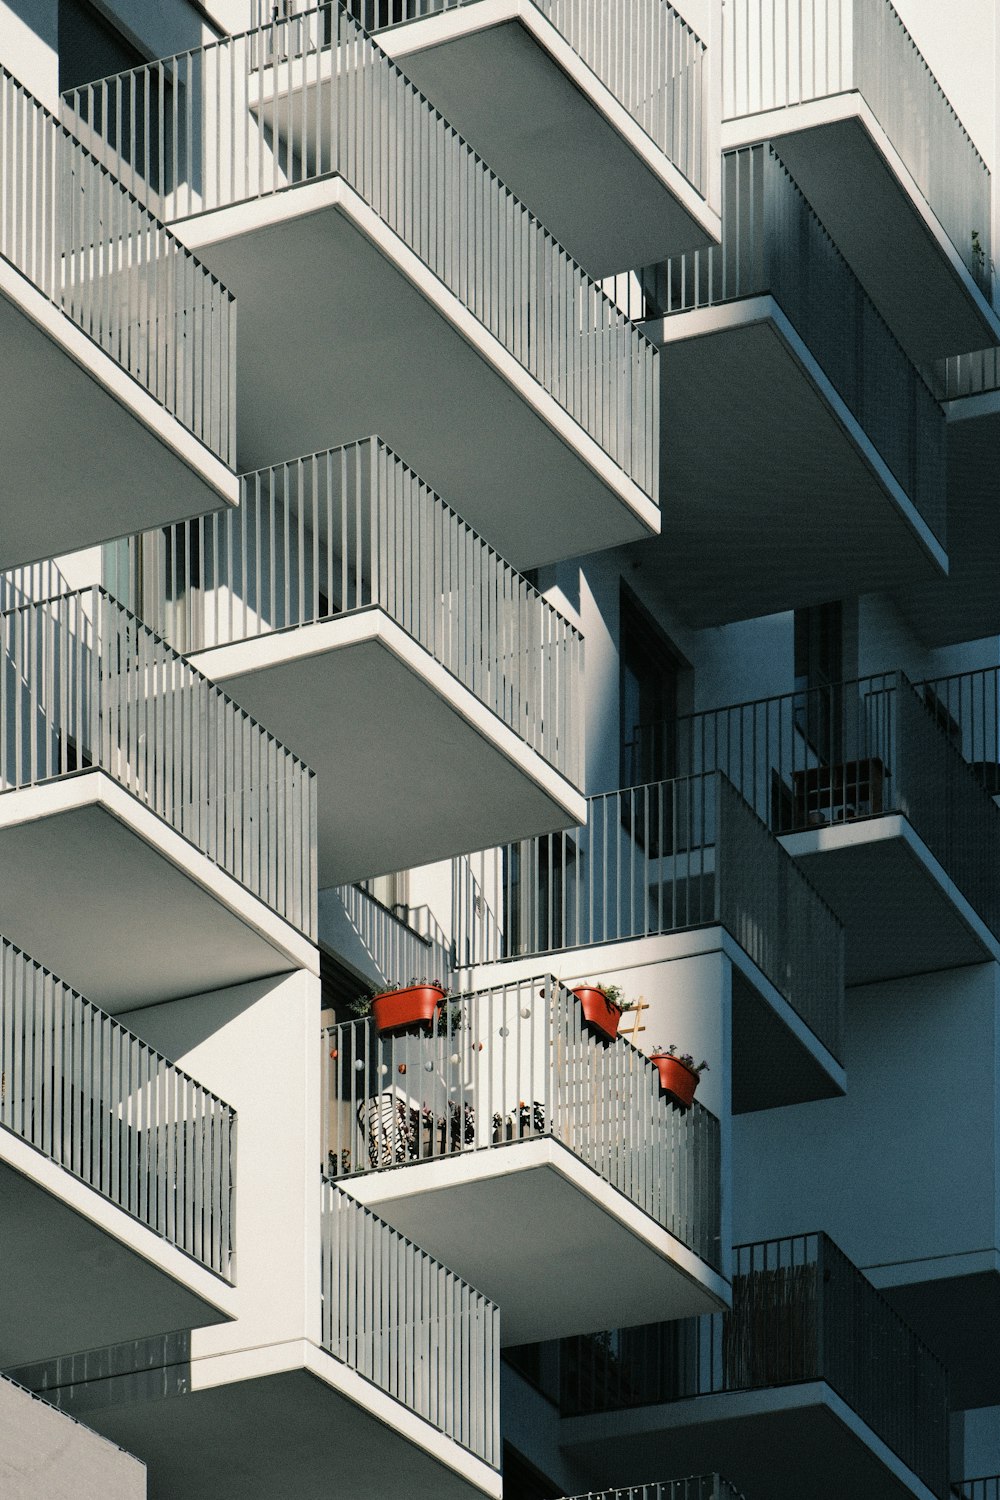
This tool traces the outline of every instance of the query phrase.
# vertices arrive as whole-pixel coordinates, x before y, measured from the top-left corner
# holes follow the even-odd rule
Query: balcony
[[[295,19],[290,52],[268,63],[271,29],[267,26],[81,89],[66,97],[67,118],[240,296],[238,457],[241,472],[376,431],[516,567],[530,567],[638,538],[658,529],[658,380],[656,351],[341,8],[325,6]]]
[[[0,884],[0,930],[111,1013],[298,968],[315,969],[315,821],[313,774],[229,699],[102,590],[89,589],[0,614],[0,721],[8,727],[0,749],[0,860],[19,877]]]
[[[923,362],[1000,341],[1000,324],[991,306],[991,180],[986,165],[889,0],[734,0],[724,11],[723,148],[770,140],[910,357]]]
[[[663,1482],[631,1486],[627,1489],[609,1489],[576,1496],[571,1500],[746,1500],[731,1483],[717,1474],[710,1474]]]
[[[717,167],[721,94],[721,59],[718,44],[712,53],[668,0],[634,0],[616,5],[601,25],[575,0],[402,0],[348,0],[348,9],[429,100],[588,273],[598,278],[719,238]],[[295,19],[267,27],[269,63],[302,52],[306,21]],[[271,6],[255,0],[255,22],[269,21]],[[333,59],[327,52],[323,82],[328,88]]]
[[[495,965],[492,974],[543,953],[573,954],[561,962],[562,975],[607,973],[622,984],[624,971],[637,968],[636,983],[652,984],[650,964],[663,974],[680,973],[669,1008],[660,996],[649,1020],[670,1027],[699,985],[711,982],[696,971],[700,956],[722,951],[732,974],[732,1109],[738,1112],[823,1097],[843,1091],[843,937],[838,920],[725,776],[710,773],[590,797],[587,824],[489,853],[457,880],[456,942],[460,967]],[[722,1021],[717,1039],[698,1045],[725,1056]],[[716,978],[713,991],[722,1007],[724,986]],[[708,990],[701,1011],[708,1015]]]
[[[106,1343],[221,1321],[234,1314],[227,1286],[233,1271],[232,1208],[236,1120],[233,1110],[9,943],[0,938],[0,1260],[4,1268],[0,1308],[0,1362],[4,1367]]]
[[[618,1483],[639,1482],[661,1462],[665,1443],[676,1466],[699,1470],[716,1463],[741,1490],[773,1500],[839,1500],[861,1494],[873,1500],[944,1500],[947,1495],[948,1414],[945,1372],[854,1265],[821,1233],[738,1247],[732,1311],[682,1323],[661,1323],[561,1345],[559,1403],[564,1416],[562,1446],[570,1458],[595,1466],[589,1471]]]
[[[966,1479],[952,1486],[952,1494],[956,1500],[1000,1500],[1000,1476],[988,1476],[974,1479]]]
[[[0,394],[6,491],[0,570],[74,550],[138,528],[169,522],[236,500],[233,451],[234,389],[230,376],[236,332],[233,297],[1,66],[0,108],[4,137],[4,170],[0,184],[0,338],[9,375]]]
[[[996,959],[1000,920],[1000,815],[943,727],[939,709],[928,706],[902,673],[892,673],[713,710],[680,719],[677,731],[676,765],[695,772],[722,771],[782,842],[844,925],[846,940],[846,983],[853,985]]]
[[[426,909],[407,909],[405,915],[382,905],[361,883],[321,890],[319,898],[319,941],[322,947],[361,978],[361,982],[376,985],[398,982],[399,976],[431,974],[447,979],[452,971],[451,940]]]
[[[134,1457],[56,1410],[7,1378],[0,1376],[0,1424],[4,1433],[4,1448],[0,1458],[0,1484],[8,1496],[32,1498],[25,1485],[44,1485],[44,1491],[34,1488],[35,1495],[44,1493],[45,1500],[78,1500],[81,1495],[99,1495],[104,1500],[147,1500],[146,1469]]]
[[[243,477],[239,510],[138,539],[132,575],[144,581],[137,609],[150,625],[309,764],[318,777],[318,879],[322,889],[452,856],[468,848],[570,823],[583,812],[582,641],[579,634],[379,440],[373,438]]]
[[[311,1282],[318,1338],[227,1354],[192,1357],[191,1336],[180,1335],[143,1346],[107,1348],[17,1371],[19,1380],[136,1454],[155,1474],[163,1492],[190,1500],[269,1500],[275,1496],[351,1495],[352,1500],[385,1500],[387,1474],[405,1474],[407,1493],[421,1500],[501,1500],[498,1311],[487,1299],[329,1182],[321,1183],[318,1281]]]
[[[723,157],[723,246],[673,258],[619,288],[629,310],[661,348],[664,447],[661,489],[667,499],[660,537],[636,549],[634,558],[694,627],[706,627],[873,590],[896,595],[912,583],[942,577],[946,570],[946,430],[942,410],[772,147],[758,145]]]
[[[725,1305],[728,1299],[721,1236],[722,1167],[719,1121],[697,1103],[688,1114],[674,1109],[660,1093],[656,1070],[646,1057],[624,1040],[606,1046],[586,1030],[578,1002],[556,980],[535,978],[452,1000],[434,1035],[378,1037],[369,1019],[338,1024],[322,1033],[323,1136],[327,1170],[353,1195],[486,1292],[501,1308],[504,1341],[515,1343],[599,1327],[612,1310],[626,1322],[640,1320],[652,1304],[673,1316]],[[522,1226],[514,1244],[511,1225]]]

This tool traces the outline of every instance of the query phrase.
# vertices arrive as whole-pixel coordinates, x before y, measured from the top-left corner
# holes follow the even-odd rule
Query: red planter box
[[[428,1031],[432,1029],[436,1013],[445,997],[445,991],[437,985],[416,985],[374,997],[372,1004],[372,1015],[378,1035],[390,1034],[416,1026],[424,1026]]]
[[[612,1040],[616,1038],[622,1013],[622,1008],[607,1000],[602,991],[592,986],[581,986],[571,991],[580,1002],[585,1022],[608,1040]]]
[[[699,1080],[699,1075],[671,1054],[654,1054],[651,1059],[659,1072],[661,1090],[666,1094],[680,1107],[686,1109],[691,1107]]]

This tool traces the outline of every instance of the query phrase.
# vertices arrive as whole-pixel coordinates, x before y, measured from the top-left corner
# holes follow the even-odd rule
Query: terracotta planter
[[[623,1009],[607,999],[601,990],[591,986],[582,986],[574,989],[573,993],[580,1002],[585,1022],[606,1039],[612,1040],[616,1038]]]
[[[432,1029],[436,1013],[445,996],[445,991],[440,986],[421,984],[378,995],[372,1002],[372,1014],[376,1030],[379,1035],[391,1034],[416,1026]]]
[[[675,1104],[684,1109],[691,1108],[700,1076],[693,1069],[689,1068],[677,1058],[669,1054],[654,1054],[651,1058],[659,1073],[661,1090],[670,1097]]]

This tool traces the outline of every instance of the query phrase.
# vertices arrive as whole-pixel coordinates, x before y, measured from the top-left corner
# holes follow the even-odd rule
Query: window
[[[679,681],[684,664],[675,649],[635,598],[623,586],[620,614],[620,783],[624,788],[667,779],[677,774],[676,733]]]
[[[795,611],[794,621],[795,724],[822,761],[831,763],[842,759],[842,690],[844,649],[843,609],[838,601]]]

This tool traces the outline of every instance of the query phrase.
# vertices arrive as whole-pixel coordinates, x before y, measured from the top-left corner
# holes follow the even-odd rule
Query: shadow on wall
[[[188,1393],[190,1389],[191,1336],[189,1330],[122,1343],[21,1367],[4,1373],[51,1404],[74,1415],[108,1406],[159,1399]]]

